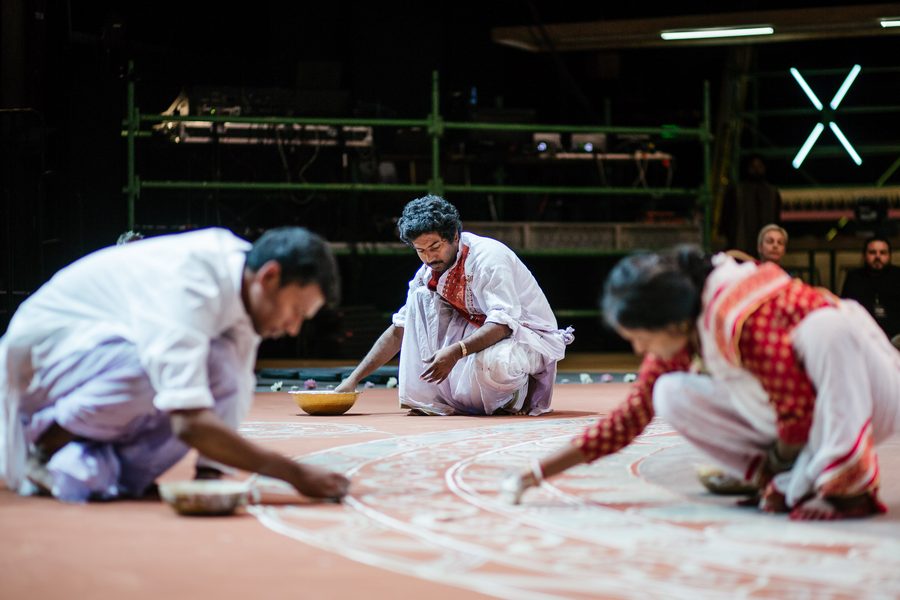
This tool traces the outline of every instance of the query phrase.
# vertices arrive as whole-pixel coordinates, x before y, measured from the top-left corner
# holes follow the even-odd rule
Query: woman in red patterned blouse
[[[752,501],[768,512],[789,512],[791,518],[804,520],[860,517],[885,511],[877,496],[879,477],[874,445],[900,429],[900,356],[862,307],[790,278],[777,264],[738,263],[722,253],[710,259],[691,246],[668,252],[630,256],[619,263],[606,282],[602,303],[605,318],[644,358],[636,381],[624,402],[573,440],[572,444],[533,464],[529,470],[503,483],[516,502],[524,490],[579,463],[590,462],[629,445],[657,414],[732,475],[748,481],[760,491]]]

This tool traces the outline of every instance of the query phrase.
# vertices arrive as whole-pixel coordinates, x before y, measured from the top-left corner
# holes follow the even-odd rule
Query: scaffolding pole
[[[709,82],[703,82],[703,121],[698,128],[665,125],[658,127],[593,126],[522,123],[476,123],[444,121],[440,113],[439,75],[437,71],[432,72],[431,110],[426,119],[263,117],[216,115],[179,115],[141,114],[136,104],[134,64],[129,62],[128,73],[126,117],[123,121],[127,152],[127,168],[125,192],[127,198],[128,228],[135,228],[135,208],[142,189],[173,190],[222,190],[263,192],[282,191],[371,192],[408,192],[416,194],[424,192],[441,195],[447,192],[462,193],[511,194],[551,194],[588,196],[697,197],[703,208],[703,243],[708,249],[710,242],[710,184],[709,180],[711,135],[710,120]],[[425,128],[431,139],[431,176],[426,184],[307,183],[203,181],[143,180],[136,173],[136,139],[153,135],[140,129],[142,125],[169,122],[196,122],[270,125],[309,125]],[[446,184],[441,176],[440,141],[447,129],[475,131],[624,134],[658,135],[665,139],[694,138],[701,142],[703,153],[703,176],[699,188],[658,188],[515,185],[479,185]]]

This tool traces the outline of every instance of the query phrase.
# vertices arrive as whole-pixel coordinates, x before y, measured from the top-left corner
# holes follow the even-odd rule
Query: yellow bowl
[[[325,390],[312,390],[308,391],[291,391],[297,405],[306,413],[312,415],[340,415],[346,412],[353,406],[359,395],[358,391],[341,393]]]
[[[249,491],[248,486],[244,483],[233,481],[207,480],[163,482],[159,486],[160,495],[164,501],[171,505],[176,512],[185,515],[225,515],[233,513],[238,507],[246,503]]]

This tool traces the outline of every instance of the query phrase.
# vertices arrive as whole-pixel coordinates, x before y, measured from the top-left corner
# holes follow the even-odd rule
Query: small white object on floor
[[[627,383],[630,383],[636,381],[637,377],[638,376],[634,373],[628,373],[624,375],[623,381]]]
[[[392,388],[397,387],[398,383],[398,379],[395,377],[389,377],[386,383],[386,387],[388,388]]]
[[[586,384],[593,383],[593,380],[589,373],[581,373],[579,376],[580,381],[582,384]]]
[[[614,379],[612,375],[608,373],[604,373],[601,377],[601,382],[605,383],[609,383],[613,381]]]
[[[364,389],[370,389],[376,386],[375,385],[374,383],[370,381],[366,381],[364,384]]]
[[[277,381],[273,383],[272,383],[270,387],[271,391],[276,392],[281,391],[283,386],[283,381]]]
[[[526,488],[522,478],[518,473],[513,473],[506,477],[500,484],[500,497],[506,504],[516,505],[520,504],[522,496]]]

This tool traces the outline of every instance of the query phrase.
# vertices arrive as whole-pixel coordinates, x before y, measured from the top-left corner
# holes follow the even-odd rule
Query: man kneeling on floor
[[[338,285],[335,262],[324,240],[302,228],[271,229],[253,245],[219,228],[148,239],[96,252],[63,269],[19,307],[0,343],[0,469],[8,487],[26,494],[44,492],[66,501],[143,496],[158,477],[194,447],[201,455],[197,473],[213,471],[211,462],[282,479],[307,496],[337,498],[345,495],[349,481],[342,475],[299,463],[250,443],[234,431],[250,407],[255,387],[254,364],[260,338],[297,334],[304,320],[312,317],[326,301],[336,297]]]
[[[557,362],[564,357],[565,346],[573,340],[571,328],[560,330],[547,299],[530,272],[511,249],[495,240],[463,232],[458,209],[438,196],[428,196],[408,202],[398,223],[400,238],[414,249],[423,264],[409,284],[406,304],[393,316],[392,323],[353,372],[334,391],[352,391],[367,376],[400,352],[399,393],[401,407],[411,409],[411,414],[444,415],[457,414],[488,415],[497,413],[539,415],[549,411]]]

